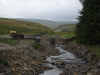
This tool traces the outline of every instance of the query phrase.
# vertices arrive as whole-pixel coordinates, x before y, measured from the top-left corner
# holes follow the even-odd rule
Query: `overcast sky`
[[[15,18],[37,18],[44,19],[64,21],[67,20],[75,20],[79,14],[79,10],[80,11],[82,7],[79,1],[80,0],[0,0],[0,17]]]

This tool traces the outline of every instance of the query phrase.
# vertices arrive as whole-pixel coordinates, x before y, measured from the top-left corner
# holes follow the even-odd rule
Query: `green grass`
[[[15,19],[14,19],[0,18],[0,36],[4,35],[8,35],[9,33],[9,31],[13,30],[17,32],[17,33],[26,34],[32,34],[32,35],[40,33],[45,33],[43,32],[50,34],[50,35],[54,33],[53,30],[43,25],[38,23],[28,22],[23,21],[19,21]],[[6,43],[11,45],[15,45],[17,41],[12,39],[0,39],[0,43]]]
[[[0,43],[3,43],[11,45],[16,45],[17,44],[17,40],[11,39],[0,39]]]
[[[9,33],[9,31],[13,30],[17,32],[17,33],[26,34],[30,34],[35,35],[33,34],[43,33],[41,32],[45,33],[43,32],[50,34],[50,35],[54,33],[53,30],[41,24],[37,23],[27,22],[23,21],[19,21],[15,19],[14,19],[0,18],[0,36],[4,35],[8,35]],[[6,43],[11,45],[15,45],[17,41],[12,39],[0,39],[0,43]]]
[[[43,32],[51,33],[50,34],[54,32],[49,28],[45,26],[41,25],[43,24],[29,22],[21,21],[16,20],[14,19],[10,19],[0,18],[0,35],[6,34],[10,34],[9,33],[10,30],[14,30],[18,32],[17,33],[31,34],[35,34]]]
[[[77,24],[63,24],[65,25],[61,25],[56,28],[55,31],[57,32],[61,31],[59,32],[71,32],[75,31],[76,25]]]
[[[10,30],[14,30],[18,32],[16,33],[32,33],[34,31],[31,29],[29,29],[25,27],[19,27],[15,26],[11,25],[13,26],[5,24],[0,24],[0,33],[1,35],[6,34],[8,34]]]
[[[56,32],[57,35],[59,35],[64,38],[70,38],[75,36],[75,33],[73,32]]]
[[[42,46],[38,43],[36,43],[32,46],[36,49],[38,49]]]

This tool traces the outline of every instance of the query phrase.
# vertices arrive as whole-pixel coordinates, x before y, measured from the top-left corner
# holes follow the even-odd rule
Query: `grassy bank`
[[[16,45],[17,44],[17,40],[11,39],[0,39],[0,43],[3,43],[11,45]]]
[[[75,33],[73,32],[56,32],[57,35],[59,35],[64,38],[70,38],[75,36]]]

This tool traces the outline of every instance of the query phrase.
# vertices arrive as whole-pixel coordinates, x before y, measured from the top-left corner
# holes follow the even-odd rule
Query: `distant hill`
[[[66,24],[58,26],[55,30],[57,32],[71,32],[75,30],[76,24]]]
[[[19,33],[30,34],[40,33],[41,32],[46,32],[50,33],[53,32],[50,28],[47,27],[42,25],[43,24],[33,22],[29,22],[21,21],[14,19],[0,18],[0,34],[8,34],[10,30],[16,30],[18,34]]]
[[[54,29],[59,26],[65,24],[76,24],[78,22],[74,21],[54,21],[48,20],[36,19],[26,19],[20,18],[20,20],[22,20],[32,22],[36,22],[42,24],[51,28]]]

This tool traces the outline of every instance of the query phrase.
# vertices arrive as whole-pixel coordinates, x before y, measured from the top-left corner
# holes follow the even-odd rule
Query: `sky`
[[[0,17],[13,18],[30,18],[45,19],[59,21],[64,21],[68,20],[69,21],[74,20],[72,21],[76,20],[76,19],[79,15],[80,10],[82,9],[82,6],[80,2],[78,1],[80,0],[0,0]]]

